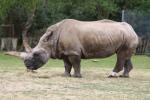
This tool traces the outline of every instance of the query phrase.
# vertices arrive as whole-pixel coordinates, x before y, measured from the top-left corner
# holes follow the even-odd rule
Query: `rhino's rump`
[[[91,22],[87,22],[71,21],[69,24],[69,22],[64,23],[63,27],[61,30],[60,36],[59,49],[61,54],[70,55],[81,55],[81,57],[86,58],[105,57],[109,56],[113,54],[120,48],[123,46],[127,46],[130,44],[130,41],[128,41],[128,38],[133,38],[127,35],[132,33],[132,32],[126,31],[126,28],[116,22],[117,23],[109,23]],[[126,45],[127,43],[128,42],[129,42],[128,45]],[[134,35],[133,36],[134,38]]]

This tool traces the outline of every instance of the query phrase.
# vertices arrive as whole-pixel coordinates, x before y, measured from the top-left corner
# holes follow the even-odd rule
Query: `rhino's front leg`
[[[69,77],[71,77],[71,74],[70,74],[72,67],[72,65],[67,57],[66,57],[62,60],[64,61],[64,65],[65,69],[64,76]]]
[[[80,64],[81,60],[80,56],[73,55],[75,56],[69,56],[69,60],[71,63],[74,69],[74,73],[73,77],[76,77],[81,78],[82,77],[80,73]]]

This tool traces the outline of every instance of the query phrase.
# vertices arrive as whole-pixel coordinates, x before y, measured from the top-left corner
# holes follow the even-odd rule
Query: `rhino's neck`
[[[59,49],[59,42],[60,36],[60,32],[56,32],[56,34],[54,38],[52,39],[54,39],[53,43],[53,47],[52,45],[50,52],[51,50],[51,58],[57,59],[55,58],[60,58]]]

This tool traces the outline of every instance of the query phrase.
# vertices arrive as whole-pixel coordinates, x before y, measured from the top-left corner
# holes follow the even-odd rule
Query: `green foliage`
[[[29,16],[32,14],[34,9],[35,9],[41,4],[42,0],[0,0],[0,15],[1,23],[6,24],[14,24],[15,33],[17,34],[17,37],[21,37],[22,30],[24,25],[25,24],[28,17]],[[2,34],[1,36],[9,36],[8,33],[4,33],[6,34]]]
[[[50,25],[55,23],[63,19],[70,18],[81,20],[97,20],[105,18],[105,19],[110,18],[108,19],[119,20],[121,19],[121,10],[125,8],[126,9],[143,10],[149,12],[150,10],[150,1],[148,0],[0,0],[0,24],[3,23],[13,23],[15,26],[15,33],[17,33],[19,37],[22,29],[22,25],[24,25],[29,15],[30,16],[31,15],[34,9],[36,9],[36,11],[34,20],[31,30],[30,28],[30,32],[35,33],[36,31],[49,26]],[[11,18],[11,21],[8,20],[8,17]]]
[[[114,2],[118,5],[120,9],[129,9],[132,10],[130,9],[134,10],[132,9],[136,10],[134,9],[144,11],[150,11],[150,0],[114,0]]]
[[[38,0],[0,0],[0,7],[1,11],[0,9],[0,15],[1,17],[6,15],[10,10],[11,9],[15,6],[16,6],[20,5],[24,8],[29,12],[33,11],[31,10],[35,8],[38,3],[40,3],[40,1]]]
[[[110,13],[111,15],[115,14],[116,11],[117,13],[118,8],[114,1],[106,0],[97,0],[97,4],[98,16],[99,19],[105,18],[109,18]]]

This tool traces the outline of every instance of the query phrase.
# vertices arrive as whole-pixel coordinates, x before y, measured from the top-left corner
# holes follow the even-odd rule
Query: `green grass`
[[[113,68],[116,62],[116,55],[114,55],[112,56],[107,58],[101,59],[86,59],[88,60],[82,59],[81,64],[82,68],[96,68],[94,67],[101,68]],[[17,70],[21,69],[25,69],[24,65],[22,60],[18,58],[6,55],[5,55],[2,53],[0,53],[0,69],[8,70],[19,69]],[[137,55],[132,57],[132,62],[134,66],[134,68],[141,69],[150,69],[150,57],[142,55]],[[43,69],[52,68],[59,67],[63,67],[63,65],[64,65],[62,60],[52,59],[50,59],[47,64],[42,67]],[[97,61],[94,61],[95,60]]]

